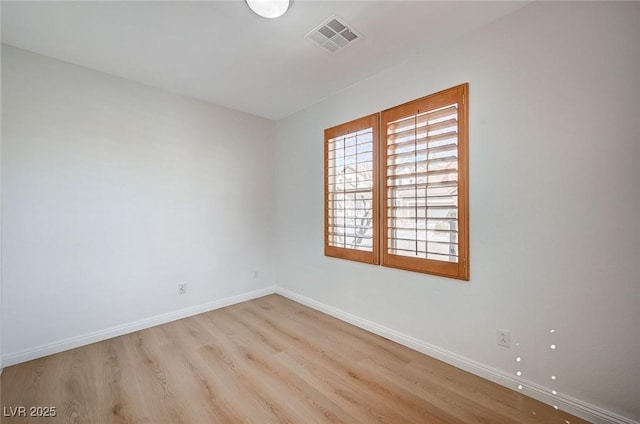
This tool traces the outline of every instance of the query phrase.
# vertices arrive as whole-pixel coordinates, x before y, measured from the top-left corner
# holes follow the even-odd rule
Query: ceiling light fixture
[[[260,16],[267,18],[277,18],[283,15],[288,9],[290,5],[290,0],[246,0],[247,3],[251,10]]]

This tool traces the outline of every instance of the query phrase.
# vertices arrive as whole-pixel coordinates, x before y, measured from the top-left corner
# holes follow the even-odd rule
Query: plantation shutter
[[[463,279],[468,279],[468,269],[467,154],[467,85],[465,84],[382,112],[383,212],[382,228],[383,238],[383,265]]]
[[[377,228],[378,219],[377,178],[377,171],[378,115],[376,114],[325,130],[325,255],[371,263],[378,263]]]

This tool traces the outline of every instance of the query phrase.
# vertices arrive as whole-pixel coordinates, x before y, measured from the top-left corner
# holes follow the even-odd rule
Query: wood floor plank
[[[272,351],[269,345],[262,345],[258,339],[244,329],[232,315],[227,310],[220,321],[227,328],[231,339],[236,346],[235,351],[241,363],[253,377],[258,386],[262,387],[264,391],[270,391],[271,395],[281,398],[280,403],[298,403],[291,410],[297,412],[305,411],[297,420],[304,419],[316,422],[322,421],[329,422],[340,422],[336,415],[339,411],[332,412],[324,403],[321,398],[310,397],[288,374],[288,370],[279,367],[272,357],[281,350]]]
[[[123,336],[126,354],[135,370],[142,400],[150,414],[156,414],[169,422],[178,424],[192,422],[189,412],[189,406],[182,403],[176,396],[176,392],[182,389],[172,380],[168,378],[166,364],[161,361],[160,352],[147,345],[144,330]]]
[[[56,406],[57,417],[1,417],[2,424],[81,423],[173,424],[244,423],[424,423],[432,424],[533,423],[581,424],[585,421],[506,388],[277,295],[271,295],[6,368],[2,375],[0,391],[3,411],[10,407]]]

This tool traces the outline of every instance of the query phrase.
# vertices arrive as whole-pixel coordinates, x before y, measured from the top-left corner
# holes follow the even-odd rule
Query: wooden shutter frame
[[[379,168],[381,177],[378,184],[381,188],[380,214],[381,218],[379,228],[382,235],[381,251],[382,265],[400,269],[437,275],[464,280],[469,280],[469,252],[468,173],[468,82],[461,85],[391,108],[381,112],[380,127],[380,156]],[[458,103],[458,231],[459,261],[456,263],[395,255],[389,253],[388,225],[389,221],[387,206],[388,202],[387,149],[387,123],[411,115],[434,109],[452,103]]]
[[[469,161],[468,82],[406,103],[375,114],[370,115],[324,130],[324,208],[325,256],[374,264],[416,272],[420,272],[468,281],[470,277],[469,244]],[[388,254],[388,219],[387,206],[388,200],[387,153],[387,123],[412,115],[453,103],[458,103],[458,249],[459,259],[458,263]],[[329,190],[329,140],[358,131],[372,127],[373,155],[373,186],[372,190],[373,208],[373,252],[337,247],[329,245],[329,217],[328,208]]]
[[[379,245],[380,225],[379,183],[380,179],[379,170],[379,113],[375,113],[331,128],[325,129],[324,134],[324,252],[325,256],[338,258],[373,264],[380,265],[380,249]],[[368,128],[372,128],[372,154],[373,176],[372,192],[373,236],[372,244],[373,248],[371,252],[333,246],[329,246],[329,213],[328,209],[329,195],[329,140],[333,139],[342,135],[353,133]]]

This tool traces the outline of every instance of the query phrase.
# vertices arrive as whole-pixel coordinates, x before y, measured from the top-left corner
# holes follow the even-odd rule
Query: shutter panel
[[[325,255],[378,264],[377,229],[378,222],[377,169],[378,115],[372,115],[349,123],[325,130]]]
[[[383,188],[383,265],[459,278],[468,280],[467,179],[467,125],[466,84],[388,110],[382,113],[384,183]]]

